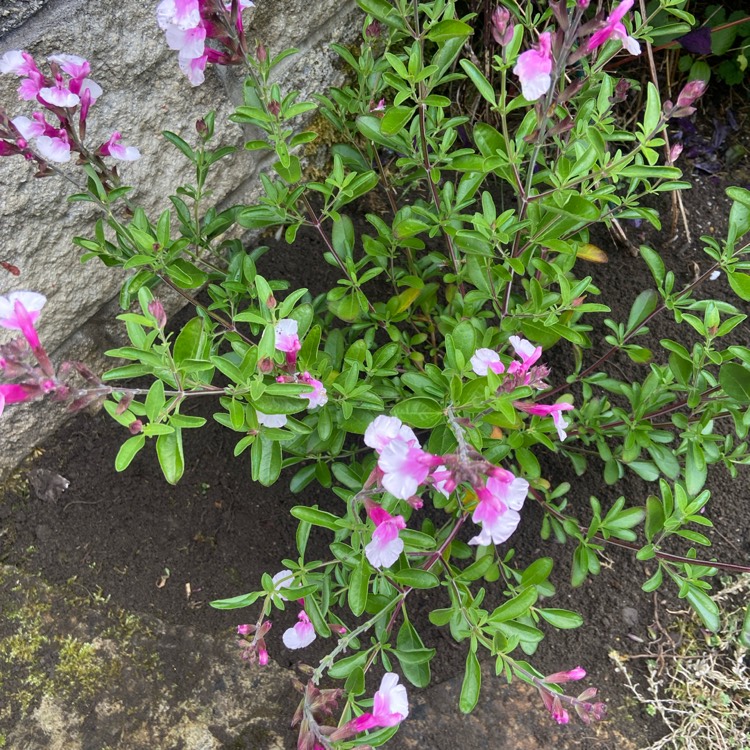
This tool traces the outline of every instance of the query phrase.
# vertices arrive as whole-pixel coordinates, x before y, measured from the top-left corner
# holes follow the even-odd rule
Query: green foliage
[[[708,526],[708,467],[722,463],[732,475],[749,460],[750,349],[723,341],[747,316],[731,303],[698,297],[711,273],[722,270],[741,299],[750,299],[748,243],[750,192],[733,188],[732,228],[726,242],[704,237],[707,271],[683,289],[656,249],[643,246],[639,260],[655,282],[634,298],[626,321],[604,318],[604,340],[593,341],[594,322],[620,290],[595,286],[586,264],[606,261],[606,253],[591,243],[591,227],[640,218],[659,228],[659,216],[643,199],[688,186],[675,166],[660,164],[667,117],[657,87],[646,84],[643,114],[630,130],[616,116],[617,75],[603,70],[614,43],[589,56],[576,53],[582,10],[570,10],[573,32],[561,36],[556,54],[577,73],[572,84],[558,64],[549,90],[535,106],[521,96],[512,73],[529,30],[554,24],[550,10],[539,16],[530,4],[511,8],[516,29],[485,70],[460,54],[473,32],[474,16],[459,17],[454,1],[358,0],[367,17],[359,51],[333,45],[350,71],[349,82],[307,102],[278,85],[273,71],[287,55],[250,57],[243,102],[230,119],[256,131],[244,150],[268,152],[272,167],[260,177],[263,193],[255,206],[207,207],[206,177],[221,159],[243,155],[213,145],[214,116],[208,115],[197,139],[168,132],[163,137],[195,168],[195,184],[179,187],[155,222],[139,207],[123,222],[112,204],[126,200],[126,190],[108,190],[91,167],[87,192],[76,197],[107,209],[92,238],[78,238],[85,256],[133,271],[122,290],[123,320],[131,343],[107,353],[129,363],[109,371],[107,411],[132,432],[115,460],[120,471],[152,440],[166,480],[176,483],[184,470],[183,430],[201,427],[204,420],[182,413],[183,402],[197,396],[215,399],[214,419],[236,434],[235,454],[248,463],[251,480],[270,486],[292,466],[291,490],[299,494],[314,481],[332,492],[324,507],[295,504],[297,554],[284,562],[294,580],[279,590],[266,574],[259,590],[212,603],[221,610],[260,605],[257,635],[265,618],[292,598],[304,598],[305,610],[319,637],[340,636],[312,676],[347,680],[347,712],[360,712],[365,672],[378,658],[388,671],[396,660],[410,684],[426,687],[434,653],[409,619],[407,605],[427,589],[442,600],[429,621],[469,647],[459,703],[462,712],[474,709],[481,689],[480,647],[496,659],[496,673],[525,680],[549,695],[555,692],[516,652],[532,655],[548,630],[581,627],[579,614],[555,606],[549,557],[517,569],[511,548],[460,541],[496,466],[523,478],[544,515],[540,536],[572,544],[572,585],[598,574],[605,545],[627,546],[658,569],[642,586],[650,592],[669,580],[712,632],[720,627],[719,611],[707,592],[717,568],[697,554],[710,540],[696,528]],[[442,493],[435,480],[420,489],[432,510],[422,513],[383,486],[374,453],[362,450],[362,435],[377,416],[392,415],[416,430],[425,450],[451,464],[458,487]],[[268,248],[248,249],[233,238],[235,229],[274,230],[293,246],[301,230],[316,233],[326,249],[322,257],[337,277],[319,296],[258,274],[256,262]],[[602,468],[603,483],[615,487],[630,472],[659,490],[647,497],[583,502],[569,483],[553,486],[544,477],[546,452],[560,452],[577,475]],[[316,111],[337,133],[328,173],[312,180],[303,171],[301,147],[317,139],[315,130],[299,130],[301,116]],[[546,369],[523,378],[512,335],[568,353],[572,368],[548,387]],[[373,503],[404,521],[403,549],[390,567],[370,563]],[[195,304],[197,314],[176,333],[167,333],[153,309],[154,291],[163,282]],[[653,339],[648,324],[658,316],[672,316],[686,333],[683,341]],[[365,227],[356,226],[346,207],[369,193],[390,208],[367,214]],[[673,34],[692,21],[681,0],[661,3]],[[548,408],[575,403],[566,438],[553,411],[534,411],[539,390]],[[609,363],[620,352],[641,368],[642,377],[626,381]],[[293,352],[280,345],[280,322],[296,324],[301,347]],[[498,367],[480,375],[472,359],[480,348],[496,353]],[[330,560],[307,559],[310,534],[326,540]],[[663,33],[652,17],[637,33],[656,39]],[[113,384],[135,377],[152,379],[148,389]],[[393,734],[390,728],[366,738],[375,747]],[[455,91],[467,91],[468,107],[454,104]],[[719,418],[734,428],[729,434],[715,428]],[[202,288],[209,301],[194,300]]]

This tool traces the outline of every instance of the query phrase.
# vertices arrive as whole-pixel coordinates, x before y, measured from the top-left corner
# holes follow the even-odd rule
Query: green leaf
[[[638,295],[631,308],[626,328],[626,332],[632,331],[639,327],[642,323],[656,308],[658,300],[658,295],[655,290],[646,290]]]
[[[427,397],[412,397],[397,403],[393,410],[393,414],[406,423],[415,427],[428,429],[436,426],[442,422],[444,418],[444,411],[440,404],[435,400]]]
[[[580,627],[583,623],[583,619],[581,615],[575,612],[562,609],[538,609],[537,611],[542,618],[558,629],[572,629]]]
[[[264,486],[271,486],[279,477],[282,466],[282,456],[281,443],[262,436],[251,444],[251,475],[254,481],[258,481]]]
[[[750,368],[736,363],[728,362],[721,367],[719,374],[719,381],[726,394],[732,399],[741,404],[750,404]]]
[[[156,444],[156,450],[159,463],[166,480],[171,484],[176,484],[181,477],[184,471],[184,455],[182,441],[181,429],[177,428],[172,433],[158,436]]]
[[[661,116],[661,104],[658,90],[653,83],[649,82],[647,88],[647,96],[645,112],[643,120],[643,126],[644,134],[649,135],[653,134],[657,127]]]
[[[394,579],[402,585],[417,589],[429,589],[439,586],[439,579],[435,574],[429,571],[416,568],[404,568],[392,574]]]
[[[467,655],[464,678],[462,684],[459,703],[459,707],[461,712],[466,714],[470,713],[476,706],[479,698],[481,687],[481,668],[478,659],[474,650],[470,650]]]
[[[367,652],[363,651],[341,659],[334,664],[328,671],[328,675],[334,679],[344,679],[356,669],[361,669],[367,661]]]
[[[141,433],[130,438],[123,443],[119,450],[115,460],[115,467],[118,472],[124,471],[132,461],[135,456],[145,445],[145,436]]]
[[[349,607],[353,614],[358,618],[365,610],[369,588],[370,572],[370,566],[364,557],[362,557],[359,564],[352,572],[349,579],[349,586],[347,599]]]
[[[689,586],[686,596],[687,599],[702,621],[706,628],[712,632],[717,632],[720,627],[719,609],[715,602],[701,589],[689,584]]]
[[[208,337],[205,335],[203,319],[196,317],[188,321],[183,327],[174,343],[173,352],[173,357],[176,364],[179,368],[183,361],[191,359],[204,359],[208,353],[209,345]]]
[[[655,280],[660,287],[663,284],[666,273],[666,268],[659,254],[651,248],[646,246],[640,246],[640,252],[648,266]]]
[[[644,480],[652,482],[657,480],[660,475],[660,471],[653,463],[645,461],[634,461],[627,464],[626,465]]]
[[[418,633],[407,619],[405,619],[397,635],[397,650],[401,652],[408,651],[417,651],[425,648],[424,643]],[[421,688],[427,687],[430,682],[430,667],[429,662],[424,662],[417,664],[412,664],[401,662],[402,670],[406,679],[416,687]],[[371,736],[367,739],[371,742]]]
[[[745,610],[745,614],[740,634],[740,644],[744,647],[750,649],[750,605],[748,605]]]
[[[495,94],[492,86],[476,65],[467,59],[461,59],[460,64],[471,80],[481,96],[493,106],[496,104]]]
[[[160,380],[156,380],[149,389],[145,402],[145,406],[146,414],[151,422],[156,422],[159,420],[160,413],[165,404],[164,382]]]
[[[431,27],[427,34],[427,38],[432,41],[439,43],[447,41],[456,38],[464,38],[472,35],[473,29],[469,24],[453,19],[441,21]]]
[[[398,106],[389,107],[381,121],[381,132],[387,136],[394,135],[401,131],[404,126],[412,116],[414,112],[414,107]]]
[[[320,526],[326,528],[336,531],[341,528],[340,519],[336,516],[330,513],[320,510],[315,507],[299,506],[295,506],[290,510],[291,515],[298,519],[316,526]]]
[[[742,299],[746,301],[750,301],[750,275],[748,274],[735,271],[736,272],[729,272],[727,275],[730,285],[735,293]]]
[[[216,600],[210,602],[210,606],[216,609],[223,610],[228,610],[242,608],[252,605],[259,597],[263,595],[263,592],[255,592],[226,599]]]
[[[518,618],[528,613],[529,609],[534,605],[538,597],[538,592],[536,587],[529,587],[519,594],[495,609],[493,613],[489,616],[489,621],[493,623],[499,623]]]

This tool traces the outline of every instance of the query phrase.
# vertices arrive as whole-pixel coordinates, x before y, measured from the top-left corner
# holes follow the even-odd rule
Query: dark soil
[[[230,640],[237,623],[253,620],[254,610],[220,612],[207,605],[211,600],[240,594],[258,587],[262,572],[275,573],[292,550],[296,523],[287,512],[293,504],[335,504],[332,493],[313,484],[298,497],[288,491],[288,474],[272,489],[250,483],[249,454],[232,459],[235,436],[211,420],[206,428],[186,434],[187,471],[175,488],[163,481],[153,451],[143,451],[124,474],[114,472],[114,458],[127,433],[104,414],[77,416],[41,447],[31,466],[34,473],[31,489],[18,482],[0,502],[0,526],[6,529],[0,561],[40,572],[49,583],[69,585],[75,592],[208,634],[225,633]],[[557,594],[550,605],[581,611],[587,624],[577,631],[551,632],[531,661],[545,673],[583,665],[589,673],[587,684],[599,686],[615,722],[629,713],[641,727],[641,736],[630,735],[639,748],[660,735],[663,727],[633,703],[607,654],[612,650],[638,652],[657,609],[676,606],[673,592],[645,595],[639,587],[653,570],[624,549],[608,548],[602,574],[575,590],[568,585],[572,548],[540,540],[541,510],[529,499],[524,510],[524,523],[511,540],[521,566],[541,555],[554,557]],[[694,278],[694,265],[706,266],[698,238],[702,234],[724,235],[729,205],[722,188],[747,180],[694,174],[694,189],[683,196],[694,241],[687,243],[683,232],[671,243],[669,208],[664,209],[665,230],[659,235],[626,222],[625,228],[635,244],[647,241],[660,250],[682,285]],[[747,471],[736,483],[720,468],[708,476],[713,495],[708,514],[716,523],[710,555],[736,562],[750,561],[750,497]],[[613,308],[612,319],[625,320],[635,296],[653,284],[644,263],[604,234],[594,239],[609,255],[608,265],[587,264],[578,274],[591,273],[605,294],[602,300]],[[596,495],[606,507],[622,494],[633,504],[641,504],[652,489],[633,476],[609,489],[595,467],[579,479],[560,456],[541,457],[551,482],[571,481],[571,500],[585,516],[589,495]],[[268,278],[292,277],[315,292],[323,290],[322,246],[316,237],[301,235],[293,249],[282,245],[260,261],[261,270]],[[438,605],[439,593],[409,607],[426,644],[439,650],[432,664],[434,681],[442,682],[462,673],[466,651],[426,620],[429,609]],[[272,658],[291,668],[299,656],[282,647],[279,635],[294,622],[295,607],[275,617],[269,645]],[[641,379],[645,369],[620,356],[607,365],[626,379]],[[570,727],[576,747],[603,748],[588,730]],[[651,326],[654,337],[674,336],[674,324],[664,315]],[[741,307],[720,278],[704,293],[722,296]],[[64,494],[44,491],[57,473],[71,481]],[[431,746],[439,750],[461,744],[460,739],[446,736]],[[323,555],[328,539],[324,531],[312,542]],[[324,652],[319,640],[304,656],[311,660]],[[603,342],[585,356],[588,362],[605,350]],[[200,402],[194,412],[210,416],[210,406]],[[551,723],[540,704],[537,723]],[[549,379],[556,385],[562,373],[559,368]],[[274,268],[262,270],[267,258]]]

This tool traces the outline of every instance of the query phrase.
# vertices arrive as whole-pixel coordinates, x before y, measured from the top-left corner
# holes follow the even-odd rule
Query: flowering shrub
[[[473,32],[473,14],[460,19],[452,1],[358,0],[365,17],[360,49],[334,48],[351,69],[351,82],[305,103],[273,81],[273,70],[291,51],[271,55],[261,43],[248,56],[242,17],[248,1],[162,0],[156,16],[192,85],[201,83],[207,63],[246,65],[245,100],[231,118],[258,130],[246,148],[276,155],[257,205],[203,209],[205,176],[234,149],[213,146],[214,115],[198,120],[197,137],[163,134],[195,168],[195,185],[169,197],[173,206],[154,219],[126,201],[128,189],[102,157],[135,158],[118,133],[93,151],[84,145],[86,109],[102,93],[88,78],[88,62],[71,56],[54,58],[49,79],[26,52],[6,52],[0,70],[22,77],[20,93],[46,111],[0,121],[0,153],[35,160],[42,175],[77,151],[87,175],[87,190],[72,197],[103,209],[94,236],[76,239],[86,257],[135,271],[121,291],[129,344],[108,353],[129,362],[98,377],[80,362],[53,368],[33,328],[45,299],[27,291],[0,298],[0,324],[24,335],[2,348],[4,404],[51,396],[76,408],[97,401],[130,432],[115,461],[121,471],[151,442],[168,482],[178,482],[184,466],[182,431],[202,427],[205,419],[181,412],[190,397],[216,398],[216,420],[238,434],[235,455],[248,453],[253,480],[269,486],[289,467],[294,494],[316,480],[333,495],[327,508],[295,504],[296,551],[254,591],[212,603],[220,610],[256,606],[256,621],[237,627],[244,658],[262,666],[278,648],[303,650],[317,638],[332,640],[331,652],[311,671],[296,718],[304,749],[382,745],[409,713],[405,682],[424,688],[434,653],[410,620],[409,609],[420,590],[442,589],[442,603],[429,620],[468,646],[460,709],[469,713],[479,700],[481,650],[496,658],[497,673],[533,684],[556,722],[600,720],[606,711],[592,687],[570,696],[563,686],[586,677],[582,667],[544,676],[517,654],[534,655],[546,628],[580,627],[580,615],[555,606],[550,557],[518,568],[509,543],[531,501],[543,509],[542,538],[573,543],[572,584],[598,573],[605,544],[623,545],[658,567],[642,588],[652,592],[668,579],[712,631],[721,625],[708,580],[720,568],[741,569],[697,555],[710,541],[694,527],[707,525],[707,466],[722,463],[732,475],[749,459],[750,349],[720,341],[747,317],[729,303],[696,297],[704,281],[723,271],[742,300],[750,299],[748,244],[741,241],[750,228],[750,192],[736,187],[727,240],[704,239],[708,267],[682,290],[655,248],[640,247],[655,284],[635,298],[627,321],[605,320],[604,341],[592,340],[593,316],[610,312],[584,267],[604,254],[590,242],[590,227],[636,217],[659,227],[658,212],[643,204],[644,197],[686,188],[672,148],[659,164],[668,119],[688,115],[706,86],[693,82],[672,105],[649,83],[643,114],[633,131],[621,127],[615,112],[633,84],[606,69],[613,55],[636,55],[649,40],[649,20],[633,14],[631,0],[595,16],[585,0],[551,2],[544,12],[509,3],[491,14],[494,61],[485,71],[460,54]],[[291,245],[302,227],[319,234],[337,279],[321,297],[259,275],[254,254],[226,234],[234,225],[251,230],[280,229]],[[544,456],[558,452],[582,475],[593,453],[601,459],[606,486],[632,472],[655,487],[649,497],[583,502],[573,487],[544,477]],[[317,139],[316,130],[297,131],[298,117],[316,109],[339,133],[329,176],[316,182],[303,175],[300,147]],[[176,333],[168,333],[158,283],[180,292],[197,313]],[[367,214],[368,229],[358,237],[346,207],[373,190],[386,196],[391,213]],[[648,339],[648,323],[660,314],[686,325],[693,344]],[[606,367],[617,352],[648,365],[641,383],[624,382]],[[486,110],[482,120],[463,114],[448,95],[459,79],[472,84],[472,111]],[[294,605],[298,621],[278,638],[272,630],[272,612]],[[378,660],[387,672],[373,698],[367,699],[366,672]],[[314,532],[329,545],[325,560],[308,559],[308,540]],[[549,363],[559,348],[572,351],[572,371],[561,372]],[[714,426],[718,417],[730,419],[735,434],[718,435]],[[669,538],[687,545],[683,555],[666,551]],[[344,681],[343,689],[320,688],[323,677]],[[151,377],[149,388],[130,387],[125,380]]]

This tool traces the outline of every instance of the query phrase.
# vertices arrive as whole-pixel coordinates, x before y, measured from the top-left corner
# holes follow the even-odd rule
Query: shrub
[[[271,486],[291,466],[294,493],[316,480],[339,499],[326,508],[295,504],[296,550],[255,591],[212,603],[220,609],[256,606],[255,622],[238,626],[244,657],[263,665],[280,645],[269,633],[272,612],[299,601],[298,623],[281,636],[286,648],[303,649],[317,637],[334,639],[332,650],[311,672],[299,710],[300,748],[383,744],[409,712],[406,692],[394,670],[418,688],[428,685],[434,649],[426,647],[410,618],[409,605],[421,590],[441,588],[443,603],[429,619],[468,647],[460,710],[471,712],[480,693],[479,654],[494,656],[498,674],[532,683],[558,723],[574,712],[586,723],[604,716],[594,687],[569,696],[562,686],[586,676],[581,666],[545,676],[526,661],[544,637],[542,627],[579,628],[581,615],[555,606],[550,557],[517,568],[509,541],[522,519],[527,499],[543,509],[542,539],[573,543],[572,584],[597,574],[606,544],[622,545],[658,567],[642,588],[651,592],[669,580],[711,631],[720,628],[719,608],[706,592],[718,568],[742,568],[700,557],[709,493],[704,487],[709,465],[722,464],[734,475],[747,460],[750,349],[721,341],[747,317],[729,303],[697,296],[705,281],[723,271],[742,300],[750,299],[746,236],[750,225],[750,191],[733,187],[729,235],[722,243],[705,236],[706,269],[682,289],[657,249],[639,248],[655,283],[636,297],[626,321],[605,320],[604,340],[595,325],[614,289],[597,289],[585,267],[606,257],[591,241],[591,227],[637,218],[659,227],[658,212],[643,199],[688,188],[664,133],[669,118],[689,116],[706,84],[692,81],[673,102],[662,102],[655,84],[646,85],[644,111],[633,129],[620,124],[616,109],[636,83],[608,71],[608,60],[624,51],[636,56],[652,31],[627,0],[607,14],[592,15],[585,0],[552,3],[541,13],[531,4],[499,6],[489,19],[494,56],[487,70],[461,54],[473,32],[474,13],[461,17],[453,1],[358,0],[365,15],[360,49],[333,47],[351,70],[350,82],[306,103],[274,82],[274,70],[291,50],[272,55],[262,44],[248,55],[242,22],[243,1],[162,0],[158,19],[192,84],[201,83],[207,63],[246,65],[245,100],[231,118],[258,131],[244,147],[273,155],[272,169],[260,177],[264,194],[256,205],[205,209],[206,175],[240,153],[213,143],[214,115],[200,119],[193,138],[167,132],[163,135],[195,168],[195,184],[170,195],[171,206],[153,220],[127,197],[130,189],[105,159],[138,158],[117,132],[95,150],[84,145],[86,113],[98,95],[83,58],[54,57],[51,78],[24,52],[7,53],[0,69],[22,77],[22,93],[47,111],[31,120],[2,117],[2,153],[34,160],[42,177],[77,152],[87,176],[87,190],[71,197],[103,210],[94,235],[76,239],[85,256],[133,271],[121,293],[129,345],[108,353],[131,362],[99,377],[80,362],[53,367],[33,327],[44,300],[31,292],[0,299],[0,323],[24,335],[3,349],[5,404],[49,396],[78,408],[97,401],[130,432],[115,461],[121,471],[148,442],[154,445],[167,481],[178,482],[184,468],[182,433],[206,422],[181,410],[191,397],[215,398],[216,420],[238,434],[235,455],[248,453],[253,480]],[[291,245],[302,228],[320,236],[337,280],[320,296],[259,275],[255,263],[264,247],[250,251],[229,233],[235,228],[281,231]],[[582,503],[569,483],[555,484],[544,475],[545,454],[564,455],[577,475],[593,470],[588,456],[601,458],[604,485],[615,486],[630,471],[654,486],[649,497]],[[297,127],[315,109],[337,132],[329,173],[318,181],[304,176],[301,149],[319,134]],[[196,315],[173,335],[156,294],[161,283],[180,293],[195,307]],[[358,235],[348,210],[369,192],[384,195],[391,210],[367,214],[367,230]],[[651,339],[648,326],[656,316],[671,316],[689,332],[684,341]],[[625,382],[606,367],[618,352],[645,366],[643,382]],[[387,673],[373,699],[368,701],[365,674],[378,659]],[[311,533],[327,540],[329,559],[312,561],[306,554]],[[457,83],[470,88],[468,108],[453,103]],[[717,418],[731,419],[735,434],[716,434]],[[550,369],[550,357],[574,363],[568,373]],[[336,728],[323,723],[346,695]],[[325,676],[345,682],[343,690],[319,687]],[[684,555],[666,551],[671,540],[685,544]],[[124,380],[146,377],[149,387],[131,387]]]

